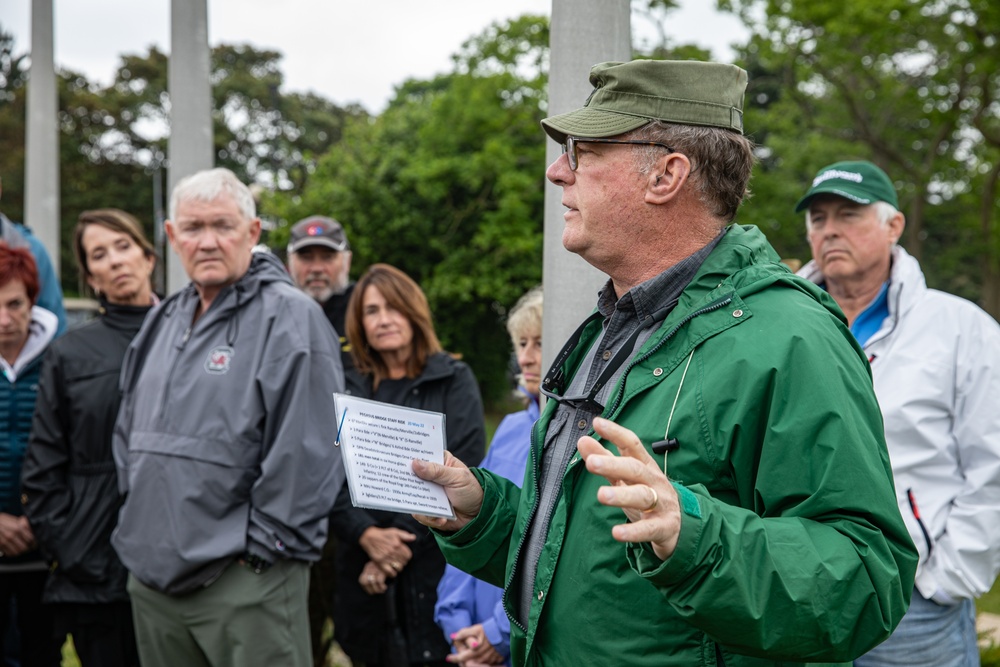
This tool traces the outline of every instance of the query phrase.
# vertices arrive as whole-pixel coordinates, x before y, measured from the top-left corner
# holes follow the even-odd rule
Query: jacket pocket
[[[116,523],[119,498],[114,464],[109,462],[105,464],[93,464],[71,470],[68,481],[72,500],[66,523],[54,554],[58,570],[71,579],[80,583],[99,583],[107,581],[111,577],[118,559],[110,543],[110,537]]]

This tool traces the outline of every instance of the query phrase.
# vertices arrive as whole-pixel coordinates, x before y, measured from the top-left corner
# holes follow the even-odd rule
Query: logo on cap
[[[317,223],[313,223],[307,227],[306,233],[310,236],[315,236],[322,235],[325,230],[322,224]]]
[[[860,173],[843,171],[834,169],[824,172],[816,177],[811,185],[814,187],[825,181],[835,178],[852,181],[856,183],[860,183],[864,180],[862,175]]]

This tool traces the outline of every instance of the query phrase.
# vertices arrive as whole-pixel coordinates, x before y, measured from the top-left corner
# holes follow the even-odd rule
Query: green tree
[[[25,151],[24,131],[26,71],[26,54],[16,54],[13,36],[5,31],[0,25],[0,176],[3,180],[3,190],[7,193],[0,202],[0,209],[13,219],[18,220],[23,219],[23,205],[20,195],[23,190],[24,157]]]
[[[409,273],[426,291],[443,345],[464,355],[476,371],[488,399],[500,394],[511,347],[500,321],[509,304],[541,279],[544,137],[539,128],[545,97],[548,27],[545,17],[528,16],[491,26],[462,45],[451,72],[428,80],[409,80],[400,85],[384,114],[375,119],[358,119],[347,125],[344,136],[320,161],[310,182],[300,191],[279,192],[265,205],[288,224],[310,214],[331,214],[346,226],[354,252],[354,271],[359,273],[372,262],[388,262]],[[279,248],[287,238],[287,225],[272,237],[272,245]]]
[[[766,106],[756,106],[754,94],[748,95],[747,127],[762,134],[763,168],[754,183],[760,198],[785,194],[790,207],[819,166],[839,159],[868,158],[881,165],[896,181],[909,228],[903,243],[922,261],[930,282],[973,298],[980,297],[988,311],[1000,314],[1000,243],[995,222],[998,212],[996,192],[1000,171],[998,88],[1000,84],[1000,53],[1000,11],[991,0],[888,0],[874,5],[863,0],[796,2],[785,0],[723,0],[720,5],[739,14],[754,33],[742,57],[762,74],[773,95]],[[753,201],[741,218],[773,227],[802,229],[802,218],[777,216],[773,206]],[[972,253],[966,244],[979,234]]]
[[[154,47],[143,55],[123,55],[113,82],[104,88],[69,70],[60,71],[57,78],[59,102],[62,248],[60,255],[64,292],[76,294],[78,283],[71,247],[72,230],[80,211],[113,205],[136,214],[152,236],[154,213],[163,203],[154,201],[154,180],[165,179],[166,139],[169,128],[169,97],[167,91],[167,56]],[[368,116],[359,106],[341,108],[316,95],[283,92],[279,53],[242,45],[222,45],[212,50],[212,74],[215,127],[216,164],[230,168],[247,182],[298,189],[306,183],[318,157],[340,138],[347,119]],[[12,37],[0,30],[0,176],[4,176],[4,211],[14,219],[22,219],[26,88],[30,85],[25,55],[17,55]]]

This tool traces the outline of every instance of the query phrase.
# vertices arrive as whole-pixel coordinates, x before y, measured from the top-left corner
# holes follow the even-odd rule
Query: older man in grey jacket
[[[166,232],[192,283],[153,310],[126,355],[122,378],[124,395],[113,442],[121,489],[127,495],[112,542],[131,574],[129,583],[141,660],[144,666],[312,665],[306,605],[310,562],[318,559],[326,536],[328,514],[344,478],[340,456],[334,448],[333,393],[344,387],[338,342],[318,305],[294,286],[280,263],[268,253],[251,253],[261,231],[250,192],[228,169],[202,171],[180,182],[173,192]]]

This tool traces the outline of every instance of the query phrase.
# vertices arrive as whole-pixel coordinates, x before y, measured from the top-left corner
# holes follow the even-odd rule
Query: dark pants
[[[57,636],[72,635],[76,653],[83,667],[138,667],[139,661],[132,618],[131,605],[126,601],[114,603],[98,604],[56,604],[52,606]]]
[[[61,663],[61,650],[64,640],[55,639],[53,633],[53,623],[51,610],[41,602],[42,590],[48,574],[45,570],[44,571],[14,572],[0,574],[0,628],[5,629],[0,634],[0,656],[5,654],[6,629],[11,619],[11,599],[16,599],[16,614],[21,646],[19,658],[21,667],[59,667]]]

